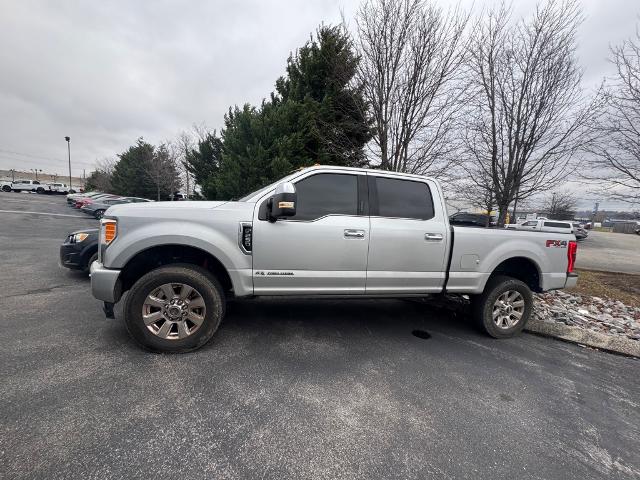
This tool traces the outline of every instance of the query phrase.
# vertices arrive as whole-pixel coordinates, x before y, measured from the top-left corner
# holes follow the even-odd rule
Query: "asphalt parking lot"
[[[628,234],[591,231],[588,237],[579,243],[576,265],[578,268],[635,274],[640,274],[640,236],[633,234]]]
[[[253,300],[229,304],[227,319],[211,343],[193,354],[159,355],[143,352],[129,339],[121,321],[104,319],[98,302],[91,297],[88,279],[57,267],[58,246],[69,231],[96,225],[96,221],[65,207],[63,197],[0,193],[0,319],[0,478],[268,478],[277,479],[324,478],[485,478],[534,479],[640,478],[640,386],[639,361],[529,334],[503,341],[492,340],[473,330],[466,319],[413,302],[385,300],[365,301]],[[411,335],[416,328],[430,333],[429,340]]]

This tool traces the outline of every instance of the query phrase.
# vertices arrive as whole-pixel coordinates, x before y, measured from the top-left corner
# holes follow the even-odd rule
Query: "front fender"
[[[154,247],[165,245],[183,245],[197,248],[206,252],[218,259],[228,272],[237,295],[250,294],[253,286],[247,283],[247,277],[251,280],[251,256],[243,254],[238,245],[238,226],[231,224],[223,226],[219,225],[214,228],[191,220],[187,222],[170,220],[158,221],[158,219],[151,223],[141,222],[133,224],[119,219],[118,224],[118,234],[116,238],[103,252],[103,264],[111,269],[122,269],[137,254]]]

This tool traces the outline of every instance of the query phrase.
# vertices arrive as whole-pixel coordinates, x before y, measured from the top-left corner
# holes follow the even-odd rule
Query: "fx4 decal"
[[[546,243],[546,247],[565,248],[567,247],[567,241],[563,240],[547,240]]]

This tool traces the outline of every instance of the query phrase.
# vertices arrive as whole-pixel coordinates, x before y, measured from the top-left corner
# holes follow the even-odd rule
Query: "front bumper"
[[[83,263],[83,245],[79,244],[71,244],[65,243],[60,246],[60,265],[67,268],[72,269],[83,269],[86,267]]]
[[[90,269],[91,275],[91,283],[92,293],[95,298],[110,303],[117,303],[121,296],[121,291],[122,289],[120,279],[119,281],[120,270],[106,268],[99,262],[97,261],[92,264]]]

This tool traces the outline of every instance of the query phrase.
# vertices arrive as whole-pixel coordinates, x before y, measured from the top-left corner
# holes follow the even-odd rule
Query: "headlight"
[[[79,243],[85,240],[89,235],[88,233],[77,233],[69,236],[69,243],[73,244],[78,243]]]

